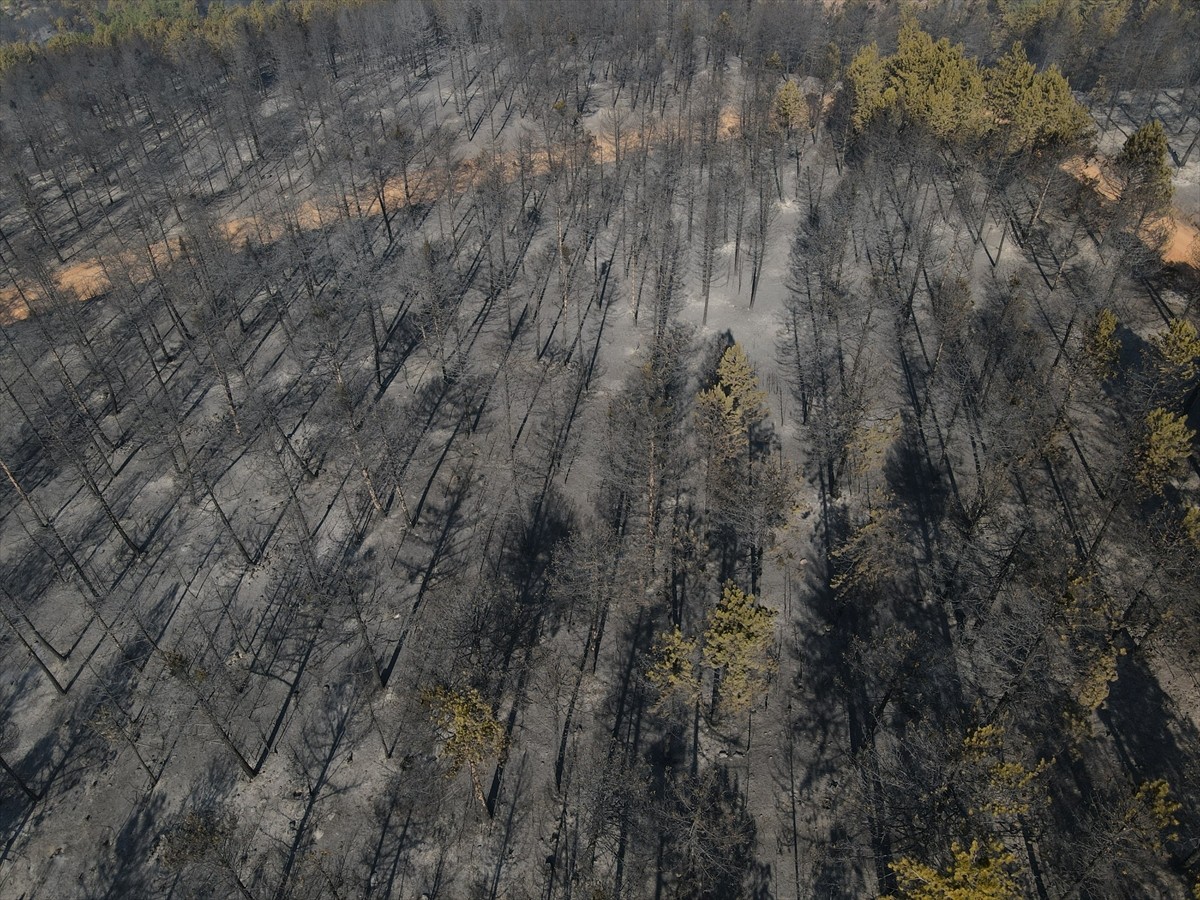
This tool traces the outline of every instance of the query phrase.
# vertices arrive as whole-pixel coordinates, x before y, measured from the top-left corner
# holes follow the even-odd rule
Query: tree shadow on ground
[[[131,812],[114,838],[102,841],[100,858],[82,883],[87,885],[85,892],[87,897],[104,898],[150,897],[156,894],[156,877],[162,873],[157,866],[147,864],[154,854],[165,809],[164,795],[156,794],[144,798]]]
[[[1181,713],[1174,699],[1163,690],[1157,678],[1144,662],[1140,651],[1127,646],[1125,654],[1117,657],[1117,680],[1111,684],[1108,699],[1098,715],[1111,732],[1114,747],[1123,768],[1135,784],[1162,778],[1170,785],[1172,797],[1183,806],[1176,814],[1179,839],[1167,844],[1177,871],[1182,874],[1183,863],[1200,847],[1200,769],[1196,762],[1200,757],[1200,733],[1187,715]]]

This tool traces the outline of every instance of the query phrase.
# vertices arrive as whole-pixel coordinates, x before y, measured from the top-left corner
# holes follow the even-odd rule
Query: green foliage
[[[195,0],[112,0],[101,10],[98,6],[92,10],[91,17],[95,32],[104,32],[104,39],[110,40],[115,37],[133,34],[152,32],[161,28],[164,24],[179,25],[193,29],[199,26],[201,19]]]
[[[989,724],[970,731],[962,742],[958,789],[977,785],[979,790],[972,802],[974,806],[969,813],[983,812],[994,819],[1014,820],[1018,817],[1029,813],[1033,803],[1035,782],[1049,767],[1052,761],[1041,759],[1029,765],[1018,756],[1014,757],[1006,729],[996,724]]]
[[[776,127],[782,128],[790,135],[793,130],[806,124],[808,120],[808,110],[804,97],[795,81],[789,79],[784,81],[776,93],[772,107],[772,117]]]
[[[1009,870],[1016,860],[998,841],[983,847],[976,841],[972,841],[970,847],[965,849],[956,843],[951,847],[952,863],[943,871],[906,857],[888,866],[897,875],[897,892],[892,900],[1006,900],[1019,897],[1018,887]]]
[[[1120,346],[1116,334],[1118,321],[1114,313],[1107,308],[1102,308],[1096,314],[1086,334],[1083,347],[1083,357],[1084,365],[1100,382],[1115,376]]]
[[[0,77],[13,69],[28,65],[36,59],[41,49],[34,43],[20,41],[0,45]]]
[[[851,120],[855,130],[862,130],[881,113],[894,107],[896,103],[896,89],[890,85],[889,60],[880,55],[877,44],[873,42],[856,53],[847,69],[847,78],[852,94],[852,109]]]
[[[1005,154],[1071,144],[1083,137],[1091,127],[1087,112],[1073,99],[1068,82],[1054,66],[1041,73],[1029,62],[1022,47],[1018,44],[990,70],[944,38],[936,41],[910,20],[901,29],[897,54],[883,58],[874,43],[858,51],[847,72],[852,107],[851,123],[858,131],[886,112],[902,124],[910,123],[922,127],[943,142],[973,142],[993,133],[998,139],[997,145]]]
[[[1148,213],[1161,212],[1170,202],[1173,194],[1166,136],[1161,122],[1154,120],[1141,127],[1128,138],[1114,162],[1123,183],[1122,198],[1131,200],[1146,209]]]
[[[1140,835],[1154,852],[1163,853],[1165,841],[1178,840],[1178,835],[1171,830],[1180,823],[1176,816],[1182,805],[1172,798],[1169,783],[1162,778],[1142,783],[1124,808],[1121,824]]]
[[[1186,538],[1195,548],[1200,549],[1200,507],[1189,505],[1182,518],[1180,525],[1183,534]]]
[[[746,428],[759,424],[766,415],[764,404],[767,392],[760,390],[756,373],[747,358],[740,344],[734,343],[724,353],[718,365],[717,371],[719,388],[732,399],[734,409]]]
[[[697,395],[696,417],[700,436],[713,462],[728,463],[739,456],[746,439],[745,426],[735,407],[733,396],[721,389],[719,384]]]
[[[647,671],[647,679],[659,693],[658,707],[677,701],[691,706],[699,698],[700,678],[696,660],[697,642],[684,636],[677,626],[673,631],[662,633],[656,642],[653,653],[653,660]]]
[[[997,128],[1008,152],[1014,153],[1025,148],[1037,148],[1047,145],[1070,145],[1086,133],[1091,123],[1086,111],[1073,97],[1067,80],[1054,65],[1040,73],[1029,60],[1022,45],[1016,42],[1011,49],[987,75],[987,88],[990,106],[995,116]]]
[[[901,29],[897,54],[892,59],[892,82],[905,117],[922,124],[939,139],[967,141],[981,137],[988,127],[988,113],[984,104],[985,96],[983,75],[977,61],[966,56],[961,45],[952,45],[946,38],[936,41],[910,20]]]
[[[1013,35],[1036,35],[1039,31],[1061,25],[1079,37],[1086,31],[1090,31],[1092,40],[1111,37],[1125,20],[1131,7],[1131,0],[998,0],[1000,24],[1004,30]]]
[[[1095,657],[1084,673],[1082,678],[1076,688],[1076,700],[1085,711],[1095,712],[1107,701],[1111,687],[1118,677],[1118,658],[1123,652],[1123,648],[1110,647]]]
[[[1093,715],[1108,699],[1112,683],[1118,679],[1118,660],[1125,652],[1117,637],[1123,612],[1104,588],[1104,581],[1091,571],[1077,572],[1071,568],[1061,588],[1052,588],[1056,602],[1046,608],[1052,613],[1052,625],[1060,646],[1059,663],[1054,678],[1065,687],[1073,703],[1063,704],[1062,715],[1067,735],[1076,745],[1092,736]]]
[[[659,693],[658,708],[674,703],[690,705],[698,699],[701,685],[702,667],[712,670],[720,679],[720,698],[723,705],[735,712],[746,709],[765,688],[767,679],[774,667],[770,652],[776,612],[758,604],[754,595],[745,593],[731,581],[725,584],[721,600],[709,616],[704,634],[699,641],[685,637],[679,628],[660,634],[656,641],[646,675],[648,681]]]
[[[448,776],[452,777],[464,767],[469,769],[478,799],[483,802],[482,788],[478,775],[478,766],[491,756],[500,754],[506,745],[503,728],[478,690],[471,688],[456,690],[439,687],[424,692],[422,699],[431,709],[431,719],[443,738],[443,748],[450,761]]]
[[[1161,493],[1168,480],[1190,454],[1192,442],[1197,432],[1187,426],[1184,416],[1159,407],[1152,410],[1146,417],[1143,440],[1137,454],[1136,480],[1145,488],[1154,493]]]
[[[882,464],[888,450],[894,443],[899,432],[901,420],[898,413],[885,420],[872,422],[866,421],[857,423],[847,446],[847,471],[860,477],[877,468]]]
[[[721,697],[731,710],[738,711],[747,708],[764,688],[772,667],[769,651],[774,628],[775,611],[759,605],[753,595],[744,592],[732,582],[726,582],[720,602],[711,613],[705,634],[702,655],[705,664],[721,674]]]
[[[857,53],[848,71],[853,97],[852,123],[860,130],[883,111],[891,111],[902,121],[921,125],[940,139],[969,140],[979,137],[987,128],[987,112],[984,106],[984,82],[977,62],[966,57],[961,45],[952,45],[946,38],[936,42],[910,20],[901,29],[897,54],[881,58],[874,43]]]
[[[725,54],[731,51],[735,36],[734,20],[727,10],[721,12],[713,21],[710,39],[719,56],[723,58]]]
[[[749,431],[766,417],[765,401],[766,393],[759,389],[757,376],[738,343],[726,349],[717,367],[717,382],[697,396],[697,419],[702,439],[708,447],[712,459],[719,463],[729,463],[738,457],[746,447]]]
[[[1029,32],[1037,27],[1056,20],[1065,14],[1070,15],[1070,0],[997,0],[1002,24],[1012,32]]]
[[[1154,365],[1160,381],[1175,382],[1177,386],[1184,386],[1197,375],[1197,361],[1200,357],[1200,341],[1195,326],[1183,319],[1175,318],[1170,323],[1167,330],[1154,336],[1150,341],[1154,352]]]
[[[245,39],[248,34],[262,33],[283,22],[290,22],[306,30],[317,14],[335,15],[341,6],[365,3],[373,0],[275,0],[269,3],[253,2],[245,6],[212,2],[201,15],[195,0],[112,0],[105,6],[89,6],[87,17],[71,23],[58,21],[59,31],[42,45],[19,42],[0,45],[0,77],[26,66],[43,56],[67,54],[79,49],[114,46],[135,39],[142,40],[166,53],[195,38],[205,41],[218,53]]]

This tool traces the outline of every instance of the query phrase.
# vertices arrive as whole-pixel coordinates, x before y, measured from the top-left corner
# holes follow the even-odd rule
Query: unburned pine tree
[[[1161,122],[1154,120],[1141,127],[1128,138],[1113,164],[1121,183],[1120,201],[1131,206],[1140,226],[1148,218],[1162,213],[1171,201],[1173,192],[1166,136]]]
[[[704,670],[713,672],[714,710],[720,700],[730,711],[740,711],[749,707],[765,689],[767,680],[775,665],[770,653],[776,612],[759,604],[754,595],[743,591],[733,581],[725,584],[720,602],[709,615],[703,635],[698,639],[685,637],[680,628],[661,633],[655,643],[652,659],[646,671],[647,680],[659,693],[656,709],[670,704],[689,705],[698,702]]]
[[[1120,346],[1119,341],[1116,336],[1118,321],[1114,313],[1107,308],[1102,308],[1096,314],[1086,333],[1083,346],[1083,367],[1101,384],[1116,375]]]
[[[896,121],[920,125],[938,139],[953,142],[974,140],[987,132],[992,116],[986,105],[984,75],[977,60],[966,55],[962,45],[952,45],[946,37],[936,41],[913,21],[908,21],[900,30],[897,53],[889,57],[881,56],[876,44],[867,45],[857,54],[846,71],[850,89],[850,123],[855,131],[862,131],[881,114],[888,114]]]
[[[678,625],[674,630],[662,633],[655,642],[652,661],[646,672],[647,679],[658,692],[659,698],[655,705],[656,710],[674,704],[690,706],[697,702],[700,694],[700,672],[697,663],[698,642],[683,635]]]
[[[789,141],[795,129],[807,124],[808,118],[808,109],[806,100],[795,81],[789,79],[784,81],[776,93],[772,106],[772,118],[775,126],[784,130]]]
[[[745,710],[765,691],[768,677],[775,667],[770,652],[776,612],[758,604],[754,595],[744,592],[732,582],[726,582],[721,601],[710,614],[704,636],[702,658],[705,665],[714,671],[714,710],[719,702],[734,712]]]
[[[1118,879],[1127,884],[1140,884],[1137,870],[1146,858],[1164,857],[1168,844],[1179,840],[1177,815],[1182,807],[1173,797],[1170,784],[1161,778],[1156,780],[1120,785],[1106,797],[1099,797],[1093,808],[1095,813],[1083,820],[1086,824],[1072,844],[1071,858],[1061,861],[1072,865],[1073,880],[1061,888],[1060,896],[1092,896],[1099,887],[1114,883]]]
[[[867,513],[867,519],[831,554],[836,573],[831,580],[830,586],[837,591],[875,591],[902,573],[905,562],[911,554],[911,547],[899,511],[892,503],[893,497],[885,494],[882,503],[872,506]]]
[[[470,774],[475,794],[481,805],[486,804],[478,769],[487,758],[499,755],[505,748],[505,736],[502,726],[478,690],[471,688],[457,690],[439,687],[425,692],[423,700],[431,709],[431,717],[436,727],[443,737],[443,748],[450,761],[448,777],[453,777],[465,766]]]
[[[1023,47],[1018,41],[986,74],[986,85],[989,105],[997,122],[1001,151],[1010,154],[1027,153],[1051,147],[1066,148],[1076,143],[1090,131],[1092,125],[1086,108],[1075,100],[1068,82],[1056,66],[1052,65],[1040,72],[1029,60]]]
[[[661,633],[655,642],[650,663],[646,670],[646,681],[658,692],[658,698],[651,708],[656,714],[689,715],[692,721],[692,746],[693,772],[698,765],[699,755],[701,708],[701,694],[703,671],[700,664],[700,639],[686,637],[677,625],[673,630]]]
[[[982,847],[976,840],[967,849],[956,843],[951,848],[952,862],[944,870],[906,857],[888,865],[896,877],[897,891],[883,900],[1016,900],[1020,895],[1017,883],[1008,870],[1016,860],[998,841]]]
[[[1185,417],[1158,406],[1146,416],[1142,442],[1137,452],[1136,479],[1142,487],[1155,494],[1161,494],[1167,483],[1191,452],[1191,448],[1196,432],[1187,426]]]
[[[1177,399],[1185,392],[1195,378],[1198,370],[1197,363],[1200,358],[1200,338],[1194,325],[1184,319],[1173,318],[1167,330],[1151,337],[1152,354],[1149,362],[1153,372],[1156,393],[1165,398]]]
[[[760,389],[758,379],[741,346],[735,342],[724,352],[718,365],[716,383],[697,395],[697,418],[701,439],[709,455],[710,465],[718,468],[730,465],[738,459],[744,450],[748,452],[751,432],[766,416],[765,400],[767,394]]]

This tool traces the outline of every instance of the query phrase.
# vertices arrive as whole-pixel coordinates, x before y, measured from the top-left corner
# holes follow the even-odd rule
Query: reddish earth
[[[1173,207],[1166,215],[1149,222],[1144,230],[1144,237],[1150,241],[1152,234],[1156,239],[1161,229],[1166,231],[1166,239],[1162,249],[1162,258],[1165,263],[1173,265],[1185,265],[1200,270],[1200,230],[1177,209]],[[1113,176],[1102,164],[1103,160],[1092,157],[1087,159],[1076,155],[1065,162],[1062,168],[1079,180],[1090,184],[1106,200],[1116,202],[1120,193],[1120,188]]]
[[[1174,208],[1168,215],[1147,225],[1147,233],[1165,228],[1168,235],[1162,251],[1164,263],[1200,268],[1200,230]],[[57,290],[84,302],[103,293],[111,286],[100,258],[96,257],[64,263],[52,275]],[[409,175],[407,191],[403,179],[395,178],[385,184],[383,194],[389,208],[399,208],[417,200],[428,202],[436,199],[445,174],[422,170]],[[1099,159],[1075,156],[1063,163],[1063,169],[1082,181],[1089,182],[1102,197],[1114,202],[1119,195],[1119,187]],[[281,223],[266,223],[254,217],[232,217],[219,226],[226,239],[235,244],[253,239],[266,243],[278,240],[284,233]],[[41,293],[35,284],[0,288],[0,323],[6,324],[25,319],[31,313],[26,299],[37,301]],[[449,179],[455,191],[465,191],[489,165],[485,153],[459,163]],[[335,209],[322,210],[313,200],[304,201],[296,210],[293,223],[303,230],[313,230],[340,213]],[[603,164],[616,158],[613,137],[595,133],[592,142],[594,159]],[[735,136],[741,121],[735,110],[724,108],[720,116],[719,137],[724,140]],[[517,164],[510,153],[493,162],[509,180],[517,178]],[[169,261],[173,248],[163,241],[149,247],[156,264]],[[547,171],[551,159],[548,150],[535,151],[533,174]],[[143,280],[150,278],[149,267],[126,259],[124,268]],[[623,149],[646,137],[633,128],[620,138]],[[368,216],[380,215],[379,199],[375,197],[364,207]]]

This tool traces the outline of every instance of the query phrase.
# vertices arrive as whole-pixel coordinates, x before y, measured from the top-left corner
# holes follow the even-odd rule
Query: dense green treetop
[[[1152,120],[1135,131],[1126,141],[1122,150],[1115,160],[1116,167],[1124,183],[1123,195],[1133,195],[1154,212],[1169,204],[1173,194],[1166,136],[1161,121]]]
[[[307,29],[319,16],[334,16],[340,6],[364,4],[372,0],[276,0],[266,3],[256,0],[245,6],[228,5],[216,0],[201,14],[194,0],[112,0],[105,8],[89,7],[84,13],[58,23],[58,32],[43,44],[19,41],[0,45],[0,76],[17,67],[30,64],[40,57],[65,54],[79,49],[111,47],[124,42],[138,40],[148,43],[162,52],[169,52],[193,39],[201,39],[218,51],[229,46],[240,34],[267,31],[286,22]]]
[[[953,143],[973,143],[985,138],[994,138],[998,150],[1007,154],[1050,147],[1068,147],[1088,134],[1091,122],[1085,110],[1073,97],[1068,82],[1055,66],[1039,72],[1018,43],[993,67],[985,67],[946,38],[935,40],[911,20],[900,31],[897,53],[883,57],[875,44],[867,45],[855,56],[847,70],[848,89],[851,93],[851,123],[858,132],[885,115],[900,127],[913,126],[922,128],[940,140]]]

